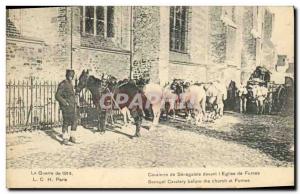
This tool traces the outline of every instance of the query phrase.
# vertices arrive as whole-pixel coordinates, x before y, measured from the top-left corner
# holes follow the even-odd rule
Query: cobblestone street
[[[200,127],[196,127],[178,120],[162,121],[156,128],[149,130],[150,122],[145,121],[141,133],[142,137],[138,138],[131,138],[135,131],[133,125],[131,129],[119,128],[111,129],[104,134],[94,133],[92,129],[87,129],[80,126],[78,129],[78,138],[81,144],[75,144],[71,146],[62,146],[58,140],[60,132],[60,128],[51,129],[31,132],[23,132],[11,134],[7,134],[7,168],[68,168],[101,167],[111,168],[124,167],[143,168],[150,167],[164,167],[168,168],[177,167],[236,167],[293,166],[294,154],[294,122],[291,116],[286,117],[271,115],[244,115],[230,112],[226,112],[224,117],[212,123],[205,123]]]

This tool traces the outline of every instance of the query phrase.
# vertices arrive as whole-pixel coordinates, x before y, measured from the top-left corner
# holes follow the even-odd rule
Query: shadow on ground
[[[62,139],[62,134],[57,132],[57,131],[54,130],[54,128],[48,127],[44,127],[40,130],[42,131],[52,139],[60,143],[61,143]]]
[[[232,126],[232,130],[228,131],[223,131],[213,128],[200,127],[180,121],[172,120],[167,121],[169,122],[161,122],[161,124],[174,127],[179,130],[196,132],[195,133],[222,140],[227,141],[234,142],[240,144],[245,145],[251,148],[260,150],[262,152],[272,157],[277,160],[287,162],[294,162],[294,152],[290,150],[291,146],[293,142],[293,135],[286,133],[293,133],[293,129],[287,128],[289,127],[279,129],[282,130],[279,135],[278,134],[274,135],[274,128],[267,125],[264,125],[256,122],[248,123],[247,122],[235,124]]]

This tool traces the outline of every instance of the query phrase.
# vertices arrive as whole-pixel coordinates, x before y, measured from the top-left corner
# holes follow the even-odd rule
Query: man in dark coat
[[[77,127],[77,107],[75,94],[72,82],[75,73],[74,70],[66,70],[66,79],[59,83],[55,97],[58,102],[59,102],[60,108],[62,110],[63,120],[62,132],[63,136],[63,140],[62,144],[69,145],[69,141],[73,143],[76,143],[75,135]],[[71,130],[70,137],[69,139],[68,131],[68,127],[71,126]]]

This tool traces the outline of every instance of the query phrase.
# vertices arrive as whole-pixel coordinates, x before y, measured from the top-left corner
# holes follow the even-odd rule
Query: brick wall
[[[7,36],[12,37],[20,37],[21,33],[21,28],[22,20],[21,16],[22,10],[20,9],[12,9],[10,10],[6,10],[6,17],[7,15],[6,22],[6,32]]]
[[[16,39],[7,39],[6,50],[7,73],[6,75],[8,80],[15,79],[19,80],[27,79],[31,76],[36,77],[35,73],[41,72],[43,68],[42,63],[43,63],[44,55],[43,57],[44,47],[43,42],[31,41],[20,41]]]
[[[159,81],[162,86],[166,84],[165,83],[169,81],[168,79],[169,75],[169,44],[170,36],[169,31],[170,21],[169,17],[170,13],[170,7],[160,7],[160,32],[159,59]]]
[[[83,48],[79,50],[81,51],[74,61],[74,68],[76,72],[77,76],[79,76],[82,70],[85,69],[89,69],[91,73],[92,74],[98,77],[100,77],[103,73],[107,73],[112,75],[120,79],[128,78],[129,77],[130,67],[130,56],[128,52],[126,53],[120,53],[110,52],[106,50],[99,50],[91,48]]]
[[[210,25],[209,34],[209,52],[210,62],[213,63],[218,63],[216,64],[224,63],[226,58],[226,27],[221,20],[222,11],[222,7],[210,7],[209,12]]]
[[[236,68],[237,67],[226,67],[228,68],[224,69],[224,78],[222,83],[223,83],[228,87],[230,83],[230,81],[234,81],[238,86],[240,84],[241,76],[241,70]]]
[[[128,78],[130,69],[130,7],[115,7],[114,24],[115,32],[115,36],[111,38],[82,34],[80,30],[80,7],[73,7],[73,29],[72,33],[73,41],[73,67],[78,77],[83,69],[89,69],[91,73],[97,77],[101,77],[102,73],[107,73],[112,75],[120,79]]]
[[[196,6],[198,7],[191,7],[192,11],[192,14],[190,23],[191,29],[190,34],[189,36],[192,41],[190,42],[191,46],[190,53],[191,57],[191,61],[195,63],[207,64],[208,60],[208,48],[207,50],[208,44],[208,23],[209,17],[208,13],[209,9],[208,7],[200,7]]]
[[[244,67],[255,66],[256,56],[256,41],[251,32],[251,31],[253,28],[253,7],[246,7],[244,8],[243,23],[243,43],[244,47],[242,55],[242,67]]]
[[[133,78],[144,77],[161,84],[174,78],[178,78],[201,81],[211,81],[216,79],[228,81],[231,79],[238,80],[242,71],[242,77],[246,79],[249,73],[257,65],[256,54],[257,56],[256,40],[251,32],[256,21],[254,15],[253,7],[245,7],[236,9],[235,21],[237,25],[234,63],[230,64],[226,60],[227,28],[222,19],[222,7],[190,7],[188,17],[187,53],[171,52],[169,48],[169,13],[170,7],[156,7],[138,6],[133,8],[133,63],[132,70]],[[121,79],[129,76],[130,66],[130,27],[131,7],[115,7],[114,23],[115,27],[115,37],[110,38],[82,35],[80,31],[80,7],[58,7],[56,8],[44,8],[15,10],[10,12],[7,24],[7,68],[9,77],[13,76],[22,79],[35,75],[37,79],[49,79],[60,80],[64,78],[65,69],[71,67],[71,37],[72,39],[72,64],[78,76],[83,69],[90,69],[94,75],[98,77],[105,72],[113,75]],[[71,20],[73,21],[71,30]]]
[[[169,73],[168,80],[170,81],[176,78],[187,80],[190,80],[204,82],[206,81],[206,67],[208,58],[207,56],[208,52],[207,50],[208,40],[207,42],[208,34],[208,7],[189,7],[188,17],[187,46],[187,53],[183,53],[170,51],[169,58]]]
[[[114,31],[115,36],[113,37],[96,36],[87,34],[82,34],[80,43],[81,41],[81,46],[88,47],[105,49],[124,50],[129,50],[130,48],[130,8],[128,7],[115,7],[114,10]],[[80,24],[76,22],[74,25],[77,26],[81,25]],[[79,8],[78,11],[79,13]]]
[[[273,26],[274,18],[274,14],[272,14],[266,7],[263,11],[262,16],[263,14],[263,27],[262,32],[263,34],[262,39],[261,58],[261,64],[271,71],[275,71],[275,66],[277,58],[277,53],[274,45],[271,40],[272,36]]]
[[[199,64],[183,63],[170,63],[169,66],[169,81],[170,81],[176,78],[177,79],[182,79],[192,81],[206,82],[207,78],[207,74],[206,67],[204,66],[200,66]]]
[[[133,50],[133,68],[132,66],[133,74],[133,79],[137,78],[142,77],[151,79],[151,81],[159,80],[158,76],[159,74],[158,59],[159,61],[160,31],[160,8],[158,7],[138,6],[134,8],[134,13],[133,11],[134,16],[133,31],[133,43],[134,41]]]
[[[13,10],[9,10],[9,20],[6,31],[7,31],[7,45],[6,49],[7,55],[7,79],[13,79],[22,80],[32,78],[40,80],[60,80],[64,75],[64,71],[69,65],[68,60],[69,54],[66,47],[67,44],[63,38],[65,32],[64,25],[61,19],[65,12],[60,13],[60,8],[29,8],[31,9]]]
[[[123,24],[120,26],[116,26],[116,34],[115,38],[107,39],[98,39],[95,37],[82,37],[80,31],[80,11],[79,7],[67,7],[60,7],[56,8],[35,8],[9,11],[9,19],[7,23],[7,78],[23,80],[33,76],[35,79],[54,80],[60,80],[65,78],[65,69],[71,68],[71,20],[73,21],[72,26],[72,40],[73,54],[72,65],[78,75],[83,68],[88,68],[99,77],[104,71],[120,78],[128,77],[130,64],[129,57],[129,32],[130,28],[129,24],[130,10],[128,7],[117,8],[115,12],[116,14],[115,19]]]
[[[272,13],[267,9],[265,9],[263,14],[264,16],[264,20],[263,35],[264,33],[263,37],[266,39],[271,39],[272,35],[273,27],[274,14]]]
[[[256,65],[256,40],[251,31],[252,30],[254,26],[252,25],[255,23],[254,16],[253,7],[244,7],[243,17],[243,26],[242,24],[243,30],[243,35],[242,42],[243,46],[241,60],[241,72],[242,70],[241,76],[242,82],[245,83],[249,78],[253,70],[255,69]]]

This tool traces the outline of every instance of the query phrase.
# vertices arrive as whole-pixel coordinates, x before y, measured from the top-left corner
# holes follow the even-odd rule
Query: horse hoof
[[[99,131],[100,135],[102,135],[106,132],[104,130],[100,130],[102,131]]]
[[[140,133],[137,133],[133,136],[136,137],[141,137]]]

